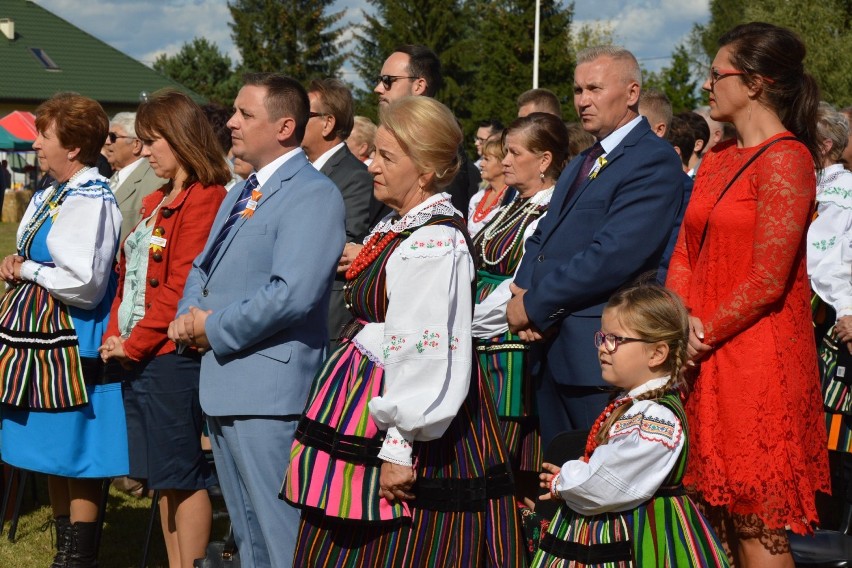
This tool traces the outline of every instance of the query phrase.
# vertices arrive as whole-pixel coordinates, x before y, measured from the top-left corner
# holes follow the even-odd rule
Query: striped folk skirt
[[[413,444],[418,479],[411,491],[417,496],[413,502],[391,504],[378,496],[381,461],[377,457],[383,438],[370,417],[366,403],[383,391],[383,369],[347,340],[333,352],[314,381],[305,415],[298,426],[282,496],[303,511],[293,566],[354,567],[455,567],[503,566],[512,568],[525,565],[519,519],[512,500],[513,482],[487,384],[475,374],[465,403],[441,439]]]
[[[580,515],[564,504],[559,508],[540,544],[532,563],[535,568],[580,568],[584,567],[609,568],[696,568],[729,566],[727,558],[713,530],[688,496],[679,494],[670,496],[659,496],[630,511],[589,516]]]

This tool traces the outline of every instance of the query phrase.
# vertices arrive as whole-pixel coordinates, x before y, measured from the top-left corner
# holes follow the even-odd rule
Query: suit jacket
[[[178,310],[179,315],[194,305],[212,312],[206,320],[206,331],[211,347],[202,358],[200,397],[202,408],[209,416],[281,416],[302,414],[311,382],[323,359],[328,339],[326,324],[330,287],[344,242],[344,205],[339,191],[330,180],[312,167],[303,152],[299,151],[284,163],[260,189],[262,194],[252,217],[237,219],[206,272],[200,267],[241,193],[241,184],[228,193],[219,210],[204,249],[194,262]]]
[[[139,361],[155,356],[175,351],[175,344],[167,338],[168,326],[175,318],[178,302],[182,297],[187,276],[193,261],[205,245],[209,235],[211,225],[226,194],[221,185],[203,186],[197,182],[184,190],[167,206],[162,207],[157,213],[154,226],[161,228],[167,244],[160,250],[148,250],[148,266],[145,281],[145,315],[133,328],[123,346],[126,354],[132,359]],[[126,272],[126,258],[122,247],[120,254],[118,289],[112,305],[108,327],[103,338],[120,335],[118,320],[118,311],[123,298]],[[163,192],[155,191],[143,199],[143,211],[153,211],[164,197]]]
[[[683,220],[684,216],[694,184],[694,179],[685,173],[682,177],[684,191],[682,203],[679,209],[667,244],[664,250],[657,276],[657,279],[660,284],[664,284],[665,282],[671,258]]]
[[[645,272],[657,269],[683,199],[682,169],[677,155],[670,144],[653,134],[646,119],[642,120],[606,158],[606,164],[593,179],[584,180],[569,202],[565,202],[568,191],[578,174],[587,151],[572,160],[559,178],[548,212],[526,244],[525,256],[515,279],[517,286],[528,290],[524,297],[524,306],[531,321],[543,331],[558,325],[558,335],[544,346],[548,368],[558,383],[577,386],[599,386],[603,384],[592,334],[600,328],[600,318],[605,304],[612,293]]]
[[[325,162],[320,171],[335,183],[343,198],[345,207],[345,214],[346,236],[348,241],[360,243],[369,231],[368,220],[370,197],[373,192],[373,177],[367,170],[366,166],[351,153],[345,144]]]
[[[373,179],[366,166],[351,153],[345,144],[325,162],[320,171],[331,179],[339,189],[344,201],[346,213],[346,237],[349,242],[361,243],[371,227],[368,225],[369,219],[370,198],[373,193]],[[343,326],[351,319],[351,315],[345,304],[343,297],[343,288],[345,284],[345,276],[338,274],[334,280],[329,304],[328,323],[329,336],[332,341],[336,340]]]
[[[122,223],[119,243],[123,243],[127,235],[138,223],[141,218],[141,209],[144,198],[167,183],[168,180],[157,177],[147,160],[142,158],[142,161],[122,183],[116,187],[111,187],[122,215]]]

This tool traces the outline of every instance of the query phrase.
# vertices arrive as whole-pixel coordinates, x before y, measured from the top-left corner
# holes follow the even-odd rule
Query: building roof
[[[42,102],[59,92],[73,91],[97,100],[104,105],[138,105],[142,91],[150,93],[165,87],[176,88],[189,94],[199,101],[204,101],[200,96],[96,38],[29,0],[1,0],[0,5],[0,32],[10,26],[5,20],[10,20],[14,27],[14,40],[0,34],[0,101]]]

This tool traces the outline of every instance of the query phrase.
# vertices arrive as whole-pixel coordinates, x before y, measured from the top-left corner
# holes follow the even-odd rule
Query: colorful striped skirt
[[[303,510],[294,566],[378,566],[398,567],[465,566],[525,566],[519,520],[512,498],[513,482],[487,384],[475,375],[464,404],[442,438],[413,444],[418,479],[411,491],[417,496],[413,502],[391,504],[378,496],[381,461],[377,458],[383,438],[370,416],[366,403],[383,391],[383,368],[363,354],[353,343],[346,341],[332,353],[314,382],[305,414],[298,427],[281,496]]]
[[[687,495],[674,494],[670,496],[659,496],[630,511],[589,516],[580,515],[563,504],[557,512],[541,542],[532,563],[535,568],[580,568],[584,567],[609,568],[684,568],[729,567],[727,558],[713,530]]]

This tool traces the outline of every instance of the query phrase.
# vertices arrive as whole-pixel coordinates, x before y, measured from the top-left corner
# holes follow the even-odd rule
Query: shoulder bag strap
[[[711,209],[704,227],[699,247],[699,254],[703,247],[706,237],[709,225],[710,216],[715,208],[729,189],[742,173],[761,155],[773,145],[778,142],[786,140],[798,140],[797,138],[789,136],[785,137],[779,138],[761,148],[750,157],[747,161],[735,174],[722,191]]]

